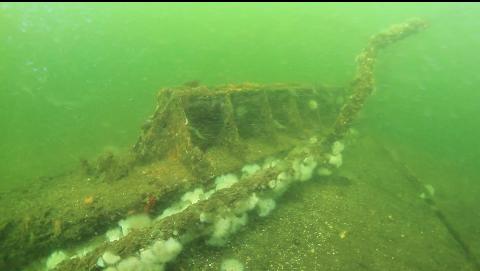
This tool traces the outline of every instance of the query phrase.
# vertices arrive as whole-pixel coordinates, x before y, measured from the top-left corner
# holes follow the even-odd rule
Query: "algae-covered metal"
[[[281,197],[281,193],[275,190],[278,182],[283,181],[286,188],[307,178],[302,168],[333,168],[328,158],[332,144],[344,137],[373,88],[373,68],[378,51],[387,45],[410,35],[425,27],[425,22],[415,20],[396,26],[373,37],[364,51],[359,55],[357,76],[351,86],[343,87],[317,87],[306,85],[279,84],[265,85],[249,83],[210,87],[191,84],[175,88],[165,88],[158,93],[156,110],[143,126],[139,139],[128,153],[119,155],[107,154],[92,162],[83,161],[81,169],[57,178],[41,193],[53,193],[48,201],[35,205],[37,195],[33,195],[28,206],[22,206],[2,218],[0,225],[0,269],[21,267],[55,249],[74,246],[92,238],[129,214],[148,211],[154,213],[166,208],[180,195],[198,185],[209,189],[214,187],[214,177],[231,172],[238,172],[246,164],[265,160],[274,156],[276,162],[226,189],[217,191],[208,198],[187,208],[183,211],[154,222],[151,226],[131,233],[118,241],[101,244],[84,256],[65,260],[57,266],[57,270],[96,270],[98,258],[107,251],[126,257],[133,255],[156,240],[179,236],[184,245],[193,240],[212,234],[212,224],[198,224],[200,213],[228,216],[241,216],[234,207],[240,205],[254,193],[263,196]],[[344,105],[337,104],[338,96],[347,99]],[[5,206],[5,210],[15,210],[10,206]],[[73,192],[71,187],[79,189]]]

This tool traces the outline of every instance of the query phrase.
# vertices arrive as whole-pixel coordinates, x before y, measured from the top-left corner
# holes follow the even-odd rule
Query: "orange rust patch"
[[[84,204],[87,205],[91,205],[94,201],[94,200],[93,196],[88,196],[84,198]]]

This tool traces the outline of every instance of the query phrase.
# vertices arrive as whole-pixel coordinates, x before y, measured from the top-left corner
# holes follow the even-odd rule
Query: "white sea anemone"
[[[102,258],[104,263],[108,265],[113,265],[117,263],[117,262],[121,260],[121,258],[119,256],[112,253],[108,251],[107,251],[100,257]]]
[[[341,152],[345,149],[344,144],[339,141],[335,141],[332,146],[332,153],[333,155],[337,155],[341,154]]]
[[[267,158],[264,163],[262,167],[263,169],[267,169],[276,167],[280,162],[280,160],[272,158]]]
[[[246,178],[252,175],[262,168],[259,165],[255,164],[249,164],[247,165],[246,165],[241,169],[242,173],[242,178]]]
[[[255,193],[254,192],[251,196],[239,202],[236,207],[235,210],[237,213],[243,213],[251,210],[254,209],[257,204],[259,200],[259,199]]]
[[[187,202],[189,202],[189,204],[194,204],[201,200],[203,200],[205,196],[204,192],[202,188],[198,188],[193,191],[187,192],[182,196],[181,200]]]
[[[161,264],[161,263],[157,256],[153,253],[152,249],[145,249],[140,252],[140,261],[145,264],[148,265],[154,265]]]
[[[169,239],[165,241],[163,240],[156,241],[152,247],[152,251],[158,258],[160,263],[166,263],[171,261],[176,258],[176,257],[181,251],[183,247],[181,243],[177,240],[173,238],[169,238]]]
[[[67,258],[67,255],[62,251],[56,251],[52,253],[47,260],[46,265],[47,270],[49,270],[53,269],[60,263]]]
[[[130,216],[123,220],[120,220],[118,224],[121,227],[123,236],[125,236],[133,229],[137,229],[144,228],[150,226],[151,222],[151,220],[149,216],[145,214],[140,214],[138,215],[134,215]]]
[[[270,213],[276,206],[276,202],[272,199],[268,198],[266,199],[262,199],[258,201],[257,206],[258,215],[261,217],[264,217],[270,214]]]
[[[117,266],[117,270],[120,271],[132,271],[141,270],[141,269],[143,265],[141,261],[137,258],[132,256],[121,261]]]
[[[333,173],[332,172],[330,169],[322,167],[323,168],[319,168],[317,172],[319,176],[329,176]]]
[[[281,172],[277,177],[275,181],[275,187],[272,189],[274,193],[278,196],[282,195],[287,189],[292,180],[292,177],[288,174],[285,172]]]
[[[301,181],[305,181],[310,180],[313,174],[313,171],[317,165],[317,163],[313,157],[309,156],[304,159],[301,163],[298,159],[293,162],[292,167],[295,173],[295,179]]]
[[[223,271],[243,271],[244,269],[244,267],[242,263],[235,259],[227,259],[222,262],[220,270]]]
[[[106,232],[106,237],[109,242],[111,242],[119,240],[122,236],[122,229],[118,227],[115,228],[110,230]]]
[[[237,182],[238,182],[238,179],[236,175],[232,174],[227,174],[217,177],[215,180],[216,188],[215,188],[217,191],[223,189],[231,187],[231,186]]]
[[[331,155],[329,156],[329,160],[328,162],[332,165],[338,168],[342,165],[343,161],[342,159],[342,155],[340,154],[336,154],[338,155]]]
[[[214,225],[213,232],[211,237],[207,243],[211,245],[217,246],[221,246],[225,244],[227,239],[231,234],[236,232],[243,226],[247,224],[248,217],[245,212],[242,216],[238,217],[234,215],[230,215],[226,217],[222,217],[217,220]]]

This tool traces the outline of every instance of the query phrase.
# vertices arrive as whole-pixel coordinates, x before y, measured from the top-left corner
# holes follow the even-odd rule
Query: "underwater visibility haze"
[[[479,146],[480,130],[480,5],[473,3],[76,3],[0,3],[0,270],[436,270],[480,270],[480,150]]]

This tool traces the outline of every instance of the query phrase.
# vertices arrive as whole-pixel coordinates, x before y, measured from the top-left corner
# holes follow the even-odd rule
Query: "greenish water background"
[[[75,165],[81,157],[92,157],[106,148],[123,149],[135,142],[141,124],[153,110],[155,94],[160,87],[176,85],[195,79],[209,85],[233,82],[301,82],[340,85],[349,83],[355,71],[354,59],[371,35],[391,25],[413,17],[425,18],[431,25],[427,31],[393,46],[380,57],[377,69],[377,90],[359,120],[370,133],[450,162],[465,173],[478,177],[480,93],[478,89],[480,84],[480,6],[475,4],[216,4],[12,4],[2,3],[0,9],[0,188],[7,188],[41,175],[57,174]]]

